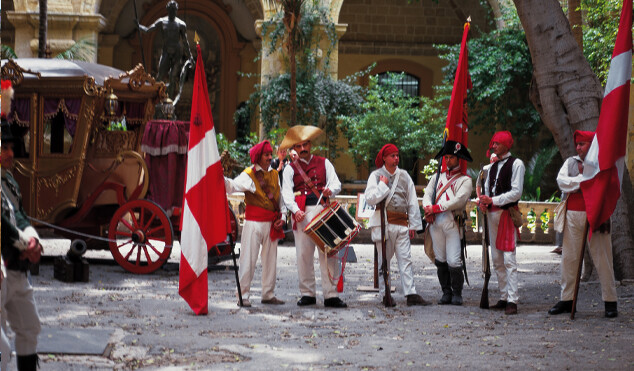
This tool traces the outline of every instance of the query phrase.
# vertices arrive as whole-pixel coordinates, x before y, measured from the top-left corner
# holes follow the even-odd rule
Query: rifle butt
[[[489,278],[485,277],[485,281],[484,283],[479,306],[482,309],[489,309],[488,291]]]

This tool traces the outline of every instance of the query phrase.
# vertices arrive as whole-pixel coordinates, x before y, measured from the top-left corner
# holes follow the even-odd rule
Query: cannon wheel
[[[152,201],[142,199],[125,202],[114,214],[111,220],[109,230],[109,244],[110,250],[116,262],[127,271],[138,274],[145,274],[153,272],[165,264],[170,255],[174,237],[171,222],[163,209]]]

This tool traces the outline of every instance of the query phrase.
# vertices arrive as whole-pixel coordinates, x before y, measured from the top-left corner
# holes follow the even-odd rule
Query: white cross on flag
[[[580,186],[584,197],[590,231],[596,230],[600,225],[609,219],[615,209],[618,198],[620,198],[626,150],[630,88],[630,83],[632,68],[632,0],[624,0],[619,27],[612,58],[596,133],[584,161],[583,181]]]
[[[207,253],[210,248],[226,239],[231,230],[222,168],[216,140],[216,135],[212,116],[200,46],[197,44],[197,58],[191,111],[186,180],[183,207],[183,216],[181,232],[181,247],[182,251],[180,263],[179,292],[197,315],[208,313],[208,283],[207,270],[208,260]]]

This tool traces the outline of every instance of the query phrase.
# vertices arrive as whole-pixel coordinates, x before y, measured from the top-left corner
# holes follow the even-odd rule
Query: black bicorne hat
[[[469,162],[473,161],[471,156],[466,147],[460,143],[456,141],[448,140],[443,147],[434,158],[438,159],[446,155],[454,155],[461,159],[463,159]]]

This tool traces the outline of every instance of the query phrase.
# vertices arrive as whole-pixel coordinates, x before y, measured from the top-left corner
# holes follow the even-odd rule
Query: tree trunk
[[[581,0],[568,0],[568,16],[574,37],[583,52],[583,26],[581,9],[580,8],[581,4]]]
[[[40,7],[39,16],[39,37],[38,54],[38,58],[46,58],[47,30],[47,0],[39,0],[39,9]]]
[[[596,130],[603,93],[599,80],[592,71],[573,35],[570,26],[558,0],[514,0],[520,20],[524,29],[531,54],[534,71],[530,94],[530,98],[540,115],[542,120],[552,133],[564,159],[575,154],[572,136],[574,130]],[[626,209],[634,210],[634,200],[631,195],[631,185],[626,171],[624,175],[623,187],[630,187],[620,198],[612,219],[612,234],[616,273],[618,279],[634,277],[634,253],[631,222],[632,213],[628,213]]]
[[[289,126],[293,126],[297,125],[297,87],[297,73],[296,50],[295,46],[291,43],[289,46],[290,68],[290,122]]]

